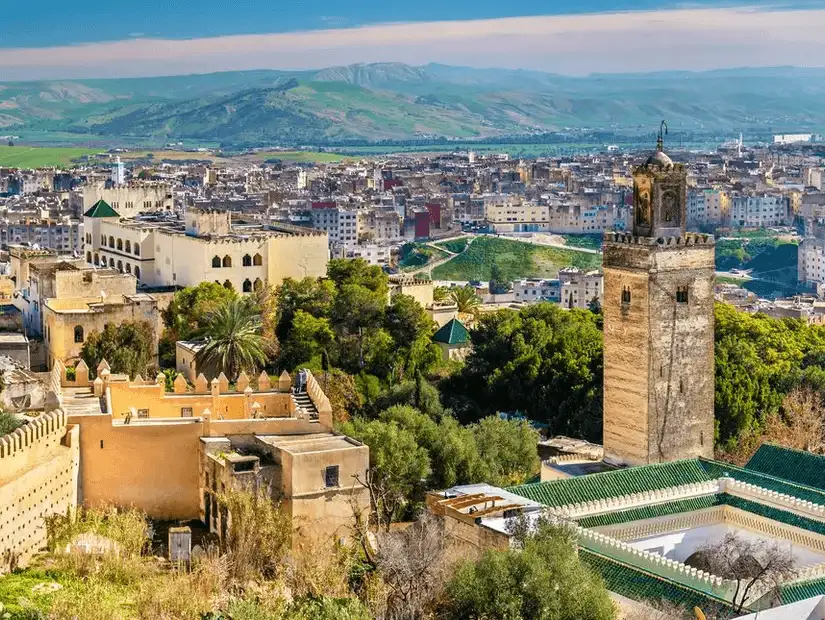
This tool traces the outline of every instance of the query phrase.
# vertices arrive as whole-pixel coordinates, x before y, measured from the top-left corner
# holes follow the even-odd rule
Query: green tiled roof
[[[577,521],[579,525],[586,528],[591,528],[611,525],[698,510],[724,504],[725,500],[724,494],[715,494],[646,506],[620,511],[601,514],[582,518]]]
[[[763,504],[738,497],[725,494],[724,501],[725,504],[762,516],[769,519],[821,534],[825,534],[825,522],[819,521],[802,516],[789,511],[782,510]]]
[[[456,319],[452,319],[439,329],[432,337],[434,341],[445,344],[454,345],[469,344],[471,340],[469,332],[463,324]]]
[[[818,579],[781,586],[780,591],[780,597],[782,604],[788,604],[804,600],[813,597],[821,595],[825,595],[825,578]]]
[[[732,607],[723,600],[713,596],[673,582],[591,551],[579,548],[579,559],[593,571],[601,576],[609,590],[633,600],[647,600],[656,601],[667,600],[680,606],[690,608],[697,606],[701,608],[720,607],[728,611]]]
[[[101,199],[94,204],[91,208],[84,213],[85,217],[101,218],[112,217],[119,217],[119,215],[108,203]]]
[[[821,505],[825,505],[825,492],[818,489],[788,481],[778,477],[742,468],[726,463],[703,459],[699,459],[700,466],[706,472],[710,479],[717,479],[725,474],[739,481],[749,483]]]
[[[819,489],[825,489],[825,457],[807,452],[786,448],[772,444],[763,444],[746,464],[745,469],[755,471]]]
[[[698,460],[692,459],[643,466],[554,481],[512,487],[506,490],[551,507],[627,495],[692,483],[703,482],[713,479],[700,464]]]

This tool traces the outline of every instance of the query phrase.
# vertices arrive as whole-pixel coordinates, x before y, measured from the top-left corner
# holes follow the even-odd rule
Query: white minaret
[[[119,156],[117,156],[116,161],[113,167],[111,181],[116,185],[123,185],[125,182],[125,168]]]

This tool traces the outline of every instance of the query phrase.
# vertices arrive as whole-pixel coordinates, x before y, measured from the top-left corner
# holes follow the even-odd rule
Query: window
[[[247,279],[243,282],[242,289],[244,293],[248,293],[252,292],[252,282],[248,279]]]
[[[137,279],[140,279],[140,268],[137,266],[135,266],[134,270],[134,274]]]
[[[621,299],[622,304],[630,304],[631,300],[631,291],[629,286],[623,287]]]
[[[185,407],[181,408],[181,417],[193,417],[193,408],[191,407]]]
[[[126,263],[125,268],[125,270],[127,274],[131,274],[132,271],[131,266],[129,263]]]
[[[232,266],[232,260],[230,256],[227,255],[223,257],[222,266],[225,268],[231,268]]]
[[[249,254],[245,255],[244,256],[242,260],[242,264],[245,268],[252,265],[252,258]]]
[[[688,286],[683,286],[681,287],[677,287],[676,294],[676,299],[677,303],[688,303]]]
[[[87,263],[92,263],[92,256],[91,252],[87,252],[86,257]]]
[[[95,253],[94,256],[94,264],[99,266],[100,262],[99,254]]]
[[[118,238],[116,243],[118,252],[123,250],[123,240],[119,238]]]
[[[339,485],[339,466],[335,465],[333,466],[326,466],[324,473],[325,481],[325,485],[327,488],[338,487]]]
[[[140,256],[140,247],[138,243],[136,242],[134,246],[134,253],[136,256]]]
[[[218,256],[214,256],[212,260],[212,267],[215,268],[220,268],[221,266],[221,260]]]
[[[106,244],[106,239],[105,235],[101,235],[101,246],[105,246]]]
[[[127,241],[126,239],[124,247],[124,251],[128,253],[131,253],[131,243],[128,239]]]
[[[149,409],[138,409],[137,412],[137,416],[139,419],[144,418],[148,418],[149,416]]]
[[[225,288],[229,290],[233,290],[233,288],[234,288],[232,284],[229,280],[225,280],[223,284],[224,288]]]
[[[84,343],[84,331],[83,327],[78,325],[74,327],[74,343]]]
[[[117,267],[118,271],[122,273],[123,271],[123,266],[122,261],[118,260],[117,263]]]
[[[261,266],[262,264],[262,257],[260,254],[256,254],[253,258],[253,264],[256,266]]]
[[[114,236],[110,236],[108,240],[108,244],[110,248],[114,248],[115,246]]]

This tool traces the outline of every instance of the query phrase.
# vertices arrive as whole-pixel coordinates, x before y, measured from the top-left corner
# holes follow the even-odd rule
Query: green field
[[[422,268],[428,264],[447,257],[447,253],[427,245],[418,243],[407,243],[402,247],[399,265],[403,271],[408,271]]]
[[[75,160],[84,156],[94,156],[102,151],[93,149],[72,147],[45,147],[11,146],[2,145],[0,149],[0,166],[6,167],[23,168],[56,167],[69,165]]]
[[[587,270],[599,268],[602,260],[600,255],[527,243],[494,237],[478,237],[465,253],[434,269],[432,274],[433,280],[457,280],[461,281],[478,280],[490,280],[492,264],[496,264],[502,269],[505,279],[512,280],[528,277],[556,277],[560,268],[572,266]]]
[[[454,239],[447,241],[436,243],[437,247],[443,248],[455,254],[459,254],[465,250],[468,244],[469,240],[467,237],[461,237],[463,238]]]

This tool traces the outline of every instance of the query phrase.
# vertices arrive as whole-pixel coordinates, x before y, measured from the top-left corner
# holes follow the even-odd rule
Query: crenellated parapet
[[[0,437],[0,459],[10,459],[19,457],[26,452],[46,443],[59,443],[65,434],[67,420],[65,412],[60,409],[49,413],[45,413],[40,416],[29,421],[21,427],[10,433]],[[8,461],[3,461],[0,465],[0,477],[4,476],[11,466]]]
[[[637,236],[630,233],[612,232],[605,232],[603,239],[605,243],[613,243],[622,245],[660,247],[669,248],[676,248],[692,246],[715,246],[715,239],[713,235],[694,233],[686,233],[682,236],[657,237]]]

